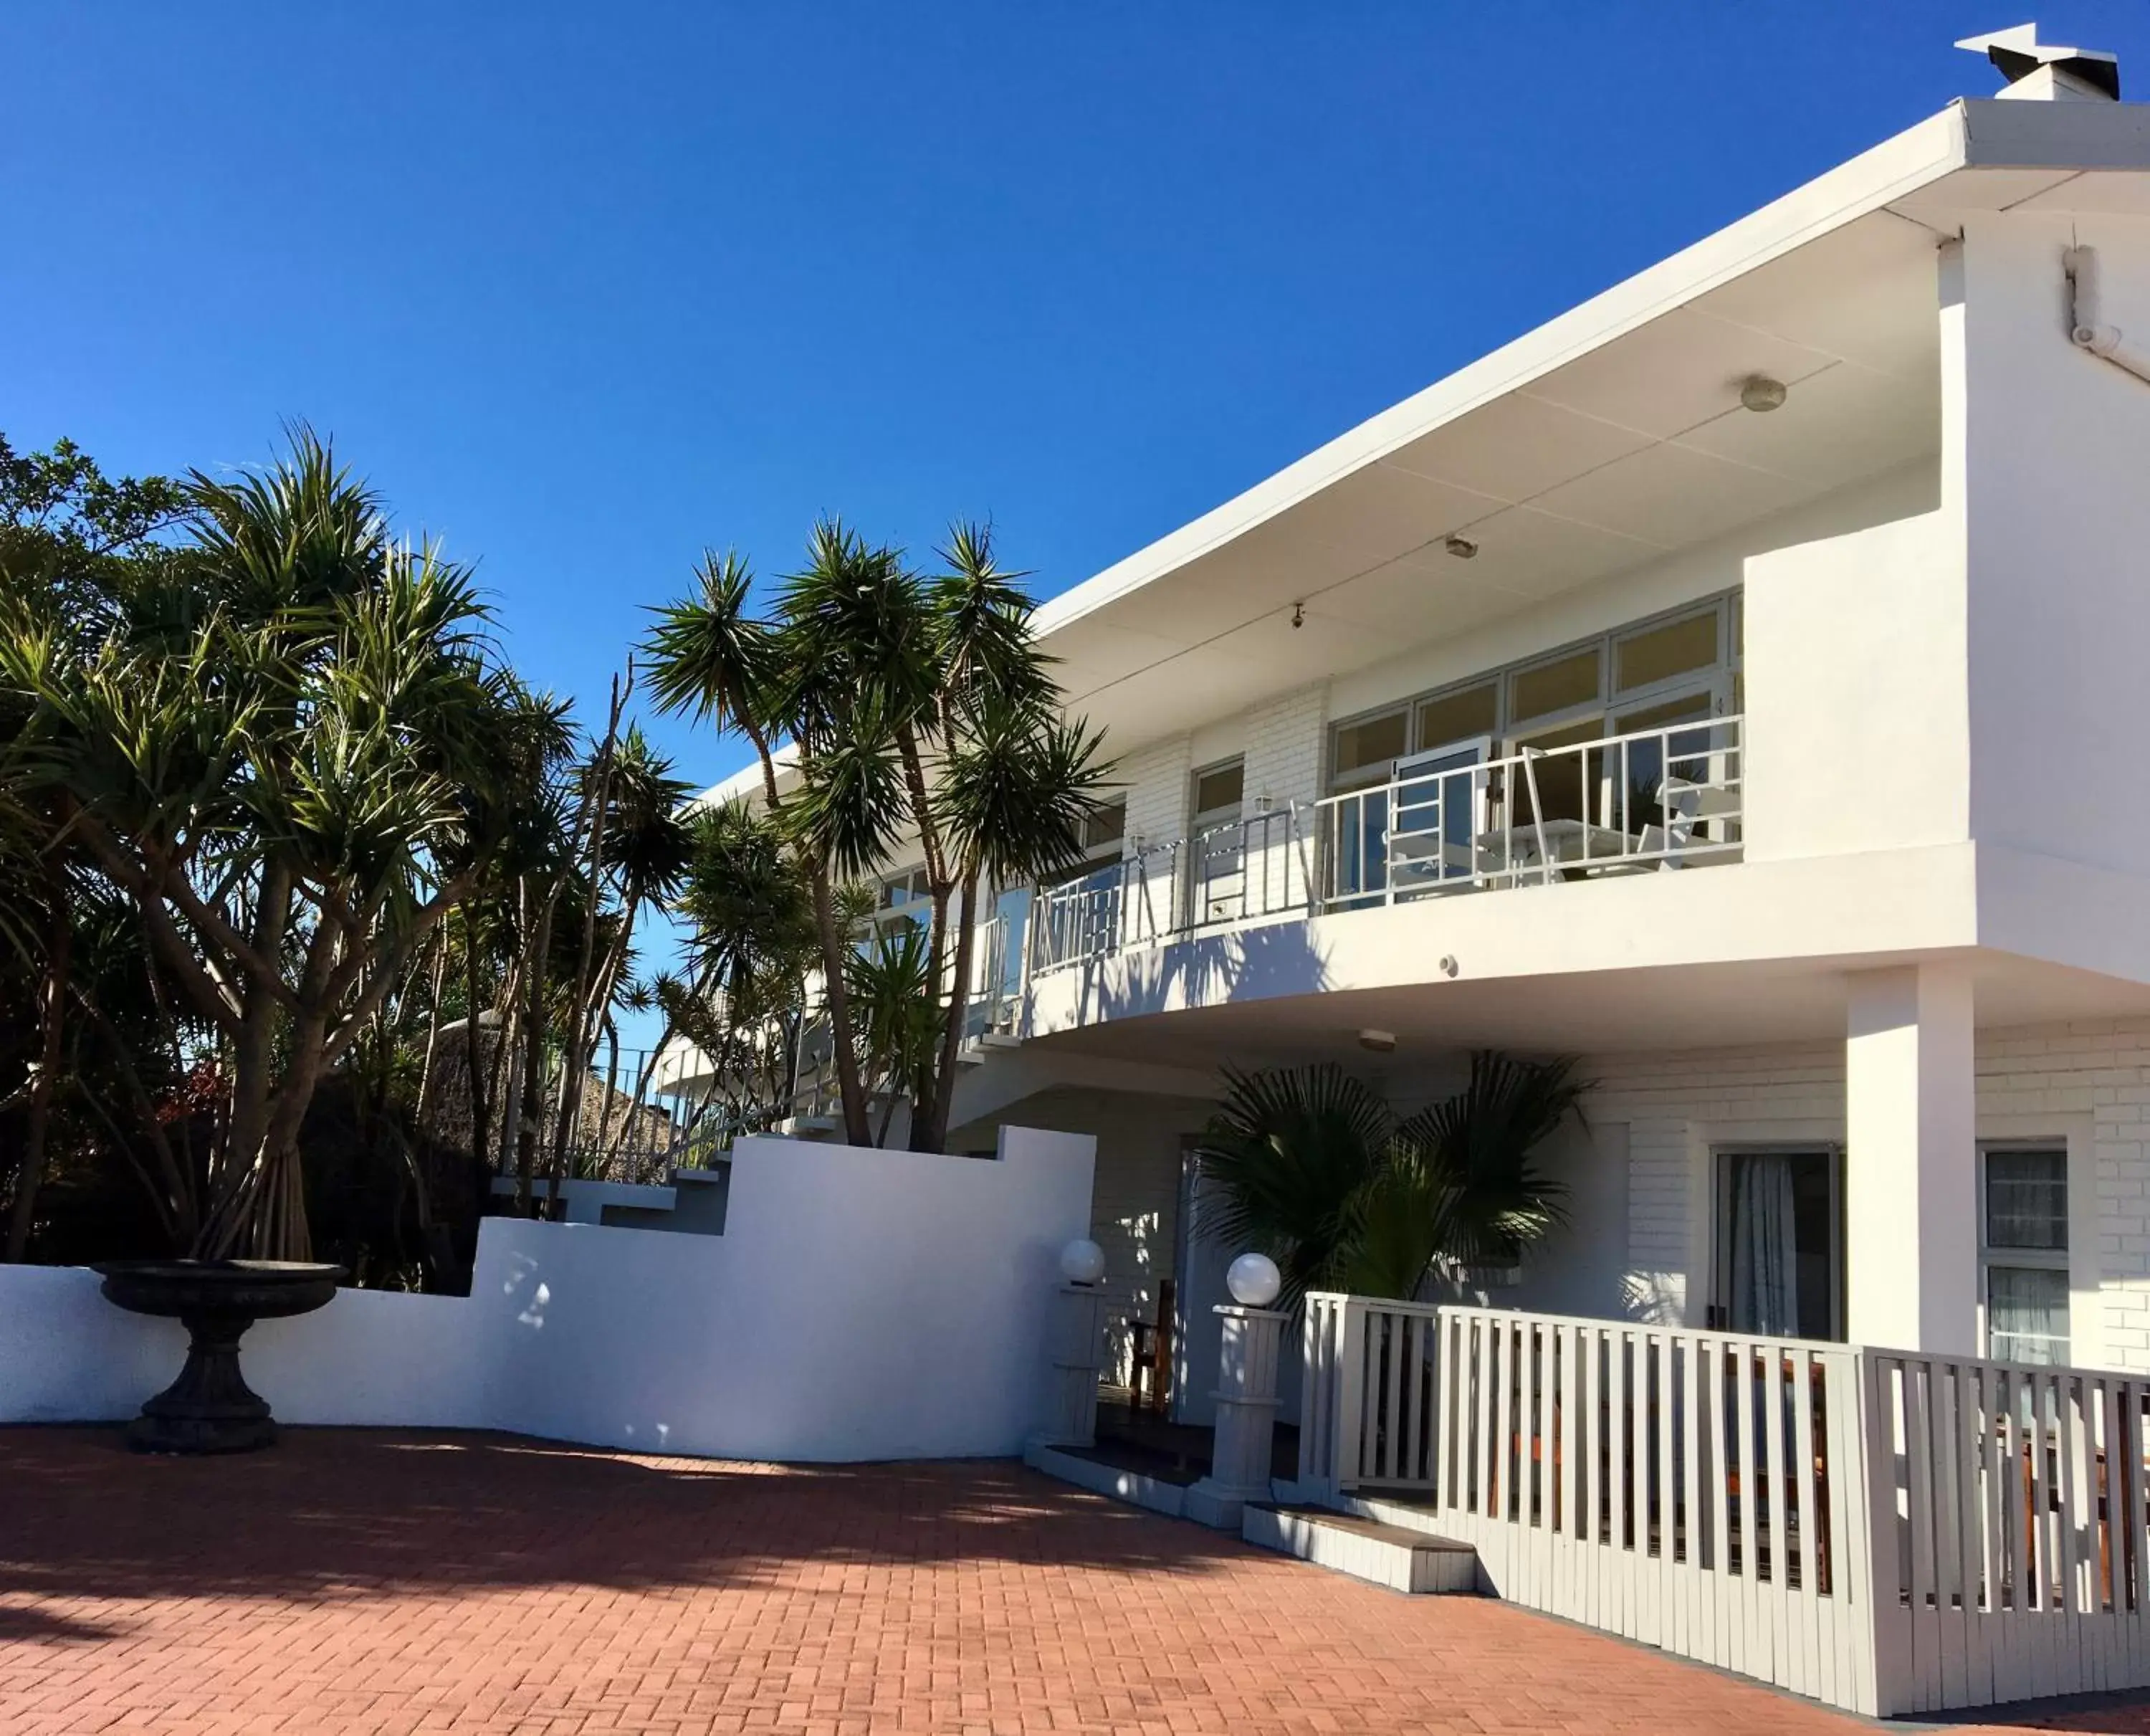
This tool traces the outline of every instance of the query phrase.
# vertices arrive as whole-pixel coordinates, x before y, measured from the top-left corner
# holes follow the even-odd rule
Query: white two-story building
[[[1076,709],[1107,727],[1126,797],[1089,871],[1010,910],[1009,1032],[965,1081],[958,1143],[983,1146],[1002,1119],[1098,1133],[1098,1234],[1126,1314],[1146,1317],[1169,1274],[1197,1370],[1217,1274],[1192,1234],[1184,1149],[1216,1096],[1219,1067],[1340,1059],[1406,1106],[1450,1088],[1473,1047],[1584,1057],[1590,1123],[1558,1155],[1573,1219],[1494,1299],[1522,1307],[2142,1370],[2150,1359],[2150,112],[2047,66],[1995,99],[1962,101],[1384,412],[1043,607],[1038,623]]]

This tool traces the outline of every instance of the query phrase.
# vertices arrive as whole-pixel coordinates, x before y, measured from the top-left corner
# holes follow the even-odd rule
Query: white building
[[[1343,1058],[1406,1103],[1447,1088],[1472,1047],[1579,1054],[1595,1080],[1588,1133],[1561,1155],[1575,1220],[1497,1299],[1558,1311],[1784,1329],[1854,1341],[2150,1369],[2150,384],[2073,327],[2087,287],[2102,298],[2088,324],[2150,331],[2150,117],[2049,68],[1996,100],[1961,102],[1389,410],[1042,608],[1038,622],[1077,710],[1106,725],[1127,786],[1124,827],[1093,876],[1035,905],[1011,1047],[990,1053],[958,1099],[969,1138],[1004,1118],[1099,1133],[1098,1235],[1133,1314],[1189,1260],[1181,1148],[1215,1093],[1218,1067]],[[1730,1283],[1735,1244],[1759,1234],[1795,1242],[1794,1319],[1759,1322]],[[1215,1279],[1182,1272],[1181,1310],[1199,1327]]]
[[[1759,1230],[1749,1203],[1789,1187],[1796,1294],[1778,1329],[1916,1349],[2019,1352],[2150,1370],[2150,381],[2131,371],[2130,333],[2150,328],[2150,111],[2106,98],[2104,61],[2080,56],[1936,115],[1401,403],[1043,607],[1037,623],[1075,709],[1107,727],[1126,800],[1088,874],[1012,911],[1007,1027],[958,1095],[959,1148],[1008,1120],[1099,1133],[1098,1235],[1133,1314],[1189,1260],[1183,1148],[1215,1099],[1220,1067],[1342,1058],[1404,1104],[1450,1089],[1471,1047],[1578,1054],[1596,1081],[1587,1133],[1560,1155],[1575,1220],[1498,1299],[1573,1313],[1748,1325],[1757,1299],[1731,1294],[1732,1248]],[[1183,1272],[1180,1309],[1198,1326],[1216,1281]]]
[[[2007,91],[1962,101],[1429,387],[1046,605],[1038,615],[1072,707],[1107,727],[1126,787],[1124,816],[1088,873],[1012,907],[1006,1034],[970,1069],[956,1149],[1006,1121],[1098,1135],[1095,1232],[1118,1313],[1144,1320],[1177,1279],[1177,1409],[1205,1420],[1221,1270],[1190,1212],[1189,1139],[1228,1064],[1336,1060],[1361,1070],[1401,1108],[1454,1089],[1473,1048],[1580,1057],[1589,1120],[1555,1153],[1572,1222],[1484,1299],[1538,1373],[1415,1397],[1392,1308],[1365,1330],[1392,1360],[1365,1388],[1309,1367],[1387,1468],[1423,1422],[1451,1459],[1397,1480],[1436,1490],[1501,1592],[1849,1704],[1898,1709],[2150,1678],[2143,1484],[2131,1463],[2146,1392],[2079,1383],[2031,1400],[1956,1359],[2150,1372],[2150,109],[2116,101],[2110,57],[2039,48],[2026,26],[1992,44]],[[1769,1445],[1784,1493],[1744,1504],[1707,1359],[1745,1355],[1816,1451]],[[1726,1638],[1724,1609],[1678,1576],[1755,1574],[1754,1514],[1808,1555],[1772,1664]],[[1931,1637],[1918,1623],[2012,1620],[2072,1574],[2063,1604],[2143,1654],[2039,1673],[2002,1639]],[[1824,1347],[1740,1352],[1722,1334],[1891,1347],[1830,1365],[1827,1426],[1870,1432],[1821,1443]],[[1649,1516],[1623,1557],[1610,1568],[1561,1567],[1578,1537],[1622,1557],[1620,1476]],[[1830,1676],[1829,1621],[1855,1618],[1863,1686]],[[1503,1480],[1551,1477],[1563,1492],[1517,1516]],[[1878,1609],[1845,1593],[1871,1542]],[[1519,1315],[1633,1322],[1607,1339]],[[2035,1410],[2044,1446],[1989,1446]]]

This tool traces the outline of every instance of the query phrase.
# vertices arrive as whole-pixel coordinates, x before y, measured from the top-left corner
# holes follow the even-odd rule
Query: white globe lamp
[[[1264,1310],[1277,1299],[1282,1289],[1281,1274],[1274,1261],[1260,1253],[1250,1252],[1236,1258],[1227,1271],[1227,1287],[1234,1300],[1242,1306]]]
[[[1105,1259],[1102,1249],[1093,1240],[1080,1238],[1069,1241],[1062,1249],[1059,1259],[1060,1269],[1064,1278],[1073,1284],[1093,1285],[1104,1274]]]

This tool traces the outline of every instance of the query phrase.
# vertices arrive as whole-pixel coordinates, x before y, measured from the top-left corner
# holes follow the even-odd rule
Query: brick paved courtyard
[[[1001,1463],[791,1471],[585,1451],[497,1437],[303,1430],[273,1454],[222,1462],[133,1460],[101,1430],[0,1430],[0,1732],[1848,1732],[1870,1727],[1617,1642],[1480,1599],[1407,1599],[1093,1498]],[[2078,1730],[2150,1732],[2150,1713],[2101,1708],[2051,1721]]]

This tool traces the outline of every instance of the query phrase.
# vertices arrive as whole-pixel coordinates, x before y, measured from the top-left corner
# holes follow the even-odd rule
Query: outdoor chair
[[[1167,1409],[1169,1395],[1174,1293],[1173,1279],[1159,1279],[1157,1287],[1157,1320],[1153,1322],[1131,1318],[1128,1322],[1132,1340],[1129,1408],[1141,1408],[1145,1402],[1152,1411],[1162,1416]],[[1146,1401],[1144,1388],[1145,1375],[1148,1381]]]

